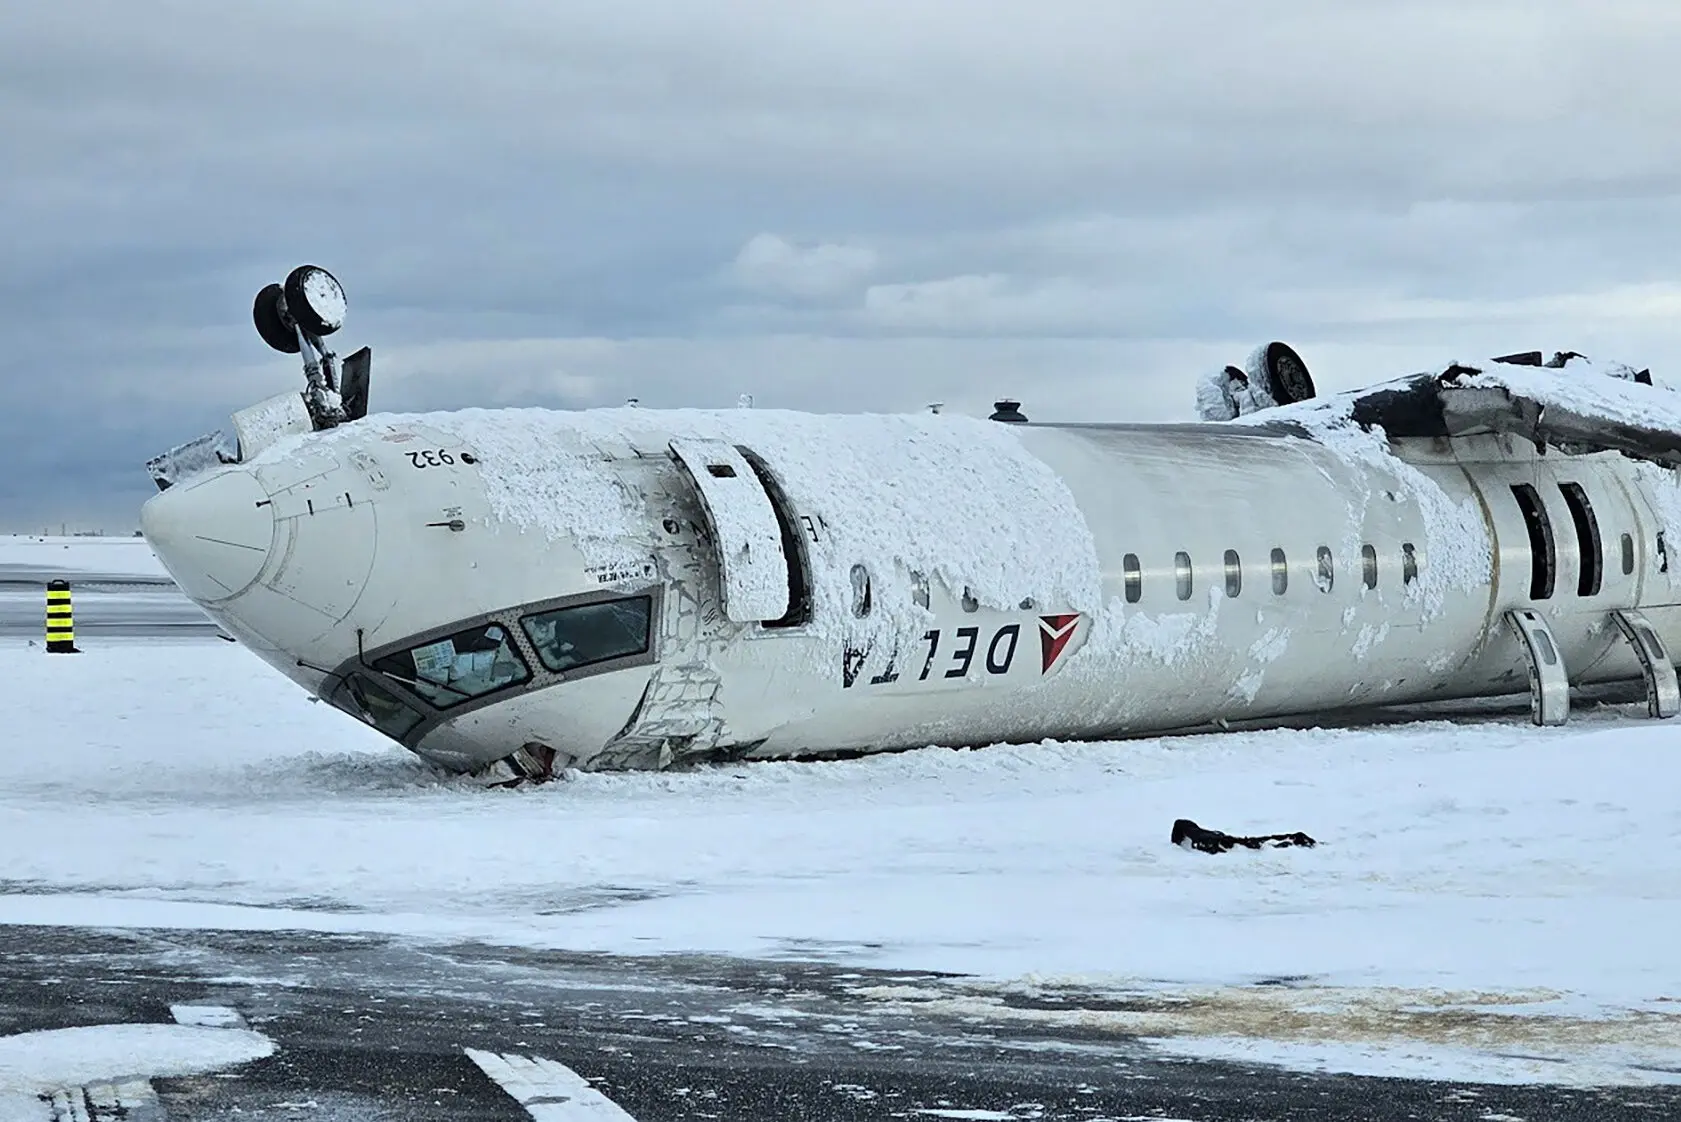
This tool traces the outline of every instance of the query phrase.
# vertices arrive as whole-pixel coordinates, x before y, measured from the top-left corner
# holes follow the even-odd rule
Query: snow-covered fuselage
[[[1110,736],[1404,702],[1523,691],[1530,669],[1508,611],[1530,609],[1544,621],[1572,684],[1640,677],[1643,668],[1611,613],[1643,611],[1667,646],[1681,642],[1681,571],[1663,555],[1666,512],[1681,510],[1672,471],[1609,452],[1567,455],[1500,434],[1390,440],[1352,424],[1046,425],[999,424],[950,415],[810,415],[787,411],[513,410],[379,416],[281,439],[249,458],[187,478],[147,502],[142,529],[181,587],[232,634],[298,683],[440,765],[469,771],[523,750],[552,750],[555,767],[650,768],[687,760],[808,756],[920,746]]]

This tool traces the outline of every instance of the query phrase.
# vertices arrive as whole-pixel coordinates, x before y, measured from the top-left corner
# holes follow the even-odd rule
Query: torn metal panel
[[[1545,403],[1498,386],[1463,384],[1440,387],[1443,418],[1448,435],[1494,432],[1511,434],[1539,445],[1549,445],[1571,453],[1617,451],[1632,458],[1646,460],[1673,467],[1681,464],[1681,432],[1658,424],[1638,424],[1614,419],[1564,403]]]
[[[1354,422],[1366,428],[1380,427],[1392,438],[1415,437],[1433,437],[1450,435],[1444,412],[1440,385],[1435,375],[1418,375],[1398,383],[1393,383],[1360,395],[1353,400],[1350,416]]]
[[[1594,407],[1593,396],[1561,391],[1557,396],[1516,391],[1504,384],[1504,375],[1455,364],[1438,373],[1419,374],[1345,397],[1349,419],[1364,428],[1380,428],[1391,438],[1442,437],[1505,434],[1571,454],[1611,451],[1673,467],[1681,465],[1681,429],[1665,422],[1675,417],[1676,397],[1658,388],[1649,389],[1637,377],[1605,379],[1614,400],[1607,401],[1603,410]],[[1295,419],[1282,416],[1264,425],[1313,438],[1311,428],[1294,424]],[[1652,394],[1649,422],[1638,419],[1643,397],[1630,409],[1629,395]]]
[[[146,468],[160,491],[217,466],[238,462],[238,455],[221,432],[208,433],[174,448],[147,461]]]

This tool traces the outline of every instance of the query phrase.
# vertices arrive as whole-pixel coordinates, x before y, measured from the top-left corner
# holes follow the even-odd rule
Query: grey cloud
[[[879,257],[873,249],[863,246],[826,243],[810,246],[797,246],[774,234],[760,232],[744,245],[731,264],[731,276],[742,287],[774,297],[789,296],[806,300],[832,298],[856,292],[862,281],[876,269]]]
[[[41,509],[131,509],[146,493],[139,461],[298,381],[290,361],[263,349],[247,325],[252,293],[305,259],[332,267],[351,290],[347,344],[376,346],[376,405],[404,409],[486,403],[727,405],[745,391],[762,403],[818,408],[919,408],[927,399],[982,413],[996,393],[1028,396],[1039,416],[1189,417],[1189,379],[1270,336],[1290,338],[1332,389],[1429,360],[1534,345],[1681,366],[1672,269],[1681,252],[1681,85],[1672,78],[1681,14],[1668,0],[1298,3],[973,0],[833,0],[601,6],[551,2],[228,5],[173,0],[145,6],[69,0],[9,12],[0,45],[0,337],[0,427],[8,517],[37,530]]]

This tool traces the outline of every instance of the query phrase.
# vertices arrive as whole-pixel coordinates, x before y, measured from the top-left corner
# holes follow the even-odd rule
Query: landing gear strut
[[[344,361],[342,373],[338,359],[323,340],[343,327],[347,304],[343,288],[330,272],[312,264],[294,268],[282,284],[269,284],[258,293],[253,306],[253,321],[260,336],[270,347],[285,354],[302,354],[307,387],[302,397],[316,431],[365,416],[371,352],[364,348]]]

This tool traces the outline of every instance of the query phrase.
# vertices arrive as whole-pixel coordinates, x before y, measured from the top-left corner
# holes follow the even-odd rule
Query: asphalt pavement
[[[713,1119],[773,1122],[894,1119],[1053,1120],[1189,1119],[1198,1122],[1300,1119],[1647,1122],[1681,1117],[1681,1088],[1576,1089],[1462,1084],[1287,1072],[1257,1065],[1166,1059],[1141,1041],[1103,1031],[1049,1030],[979,1018],[903,1012],[870,996],[890,987],[938,985],[935,975],[846,969],[816,963],[687,957],[633,958],[421,943],[383,936],[305,933],[0,927],[0,1055],[12,1034],[84,1026],[168,1023],[184,1006],[221,1011],[274,1042],[268,1058],[192,1077],[154,1077],[155,1118],[171,1120],[325,1119],[492,1120],[535,1118],[558,1122]],[[140,1117],[139,1112],[95,1111],[89,1117]]]

